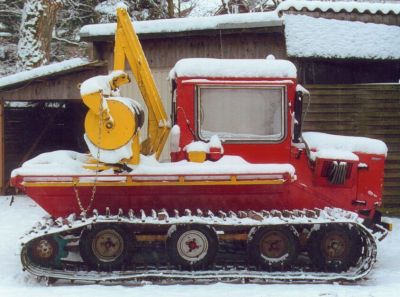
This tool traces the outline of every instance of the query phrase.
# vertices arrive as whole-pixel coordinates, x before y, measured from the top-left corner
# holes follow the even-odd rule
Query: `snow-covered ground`
[[[350,285],[328,284],[269,284],[265,285],[247,284],[229,284],[219,283],[207,285],[155,285],[147,284],[142,286],[120,285],[75,285],[63,282],[46,287],[43,283],[39,283],[28,273],[22,271],[19,259],[19,237],[44,214],[44,211],[29,199],[24,196],[16,196],[14,203],[10,206],[11,196],[0,197],[0,296],[5,297],[24,296],[22,297],[69,296],[100,297],[121,296],[160,297],[164,296],[173,297],[187,296],[196,297],[226,296],[233,297],[255,296],[260,297],[274,296],[279,297],[295,296],[320,297],[334,297],[349,296],[376,297],[380,296],[384,297],[399,296],[400,292],[400,219],[396,218],[390,219],[394,224],[394,230],[383,242],[379,243],[378,261],[373,270],[366,279]]]

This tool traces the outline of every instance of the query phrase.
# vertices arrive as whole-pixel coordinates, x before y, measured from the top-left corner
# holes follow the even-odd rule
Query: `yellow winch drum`
[[[141,107],[133,100],[126,98],[117,98],[111,97],[106,99],[110,115],[112,119],[112,122],[107,121],[107,119],[102,118],[90,109],[88,112],[85,119],[85,131],[87,136],[93,144],[102,149],[111,150],[117,149],[127,144],[143,125],[144,121],[144,113]]]

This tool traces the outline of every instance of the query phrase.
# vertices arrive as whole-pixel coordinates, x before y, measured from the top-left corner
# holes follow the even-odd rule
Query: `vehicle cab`
[[[365,217],[375,217],[375,209],[381,205],[384,163],[388,148],[382,141],[363,137],[340,136],[314,132],[301,133],[302,113],[302,96],[308,91],[296,84],[296,66],[289,61],[276,59],[272,55],[264,59],[245,60],[211,59],[181,59],[170,72],[174,94],[172,116],[173,124],[179,126],[179,137],[172,137],[176,143],[171,150],[171,161],[190,160],[186,148],[193,142],[209,143],[214,134],[221,140],[224,154],[240,156],[249,163],[289,164],[295,167],[296,177],[290,185],[285,208],[298,209],[331,206],[355,211]],[[210,152],[207,159],[212,160]]]
[[[170,77],[173,82],[175,97],[174,95],[172,116],[173,124],[180,126],[179,148],[177,152],[172,152],[173,160],[185,159],[184,148],[193,141],[209,142],[213,135],[217,135],[222,142],[225,154],[240,156],[247,161],[253,163],[288,163],[290,158],[290,149],[292,140],[294,119],[294,106],[296,91],[296,68],[290,61],[278,60],[269,55],[266,59],[240,60],[218,59],[184,59],[179,61],[170,73]]]

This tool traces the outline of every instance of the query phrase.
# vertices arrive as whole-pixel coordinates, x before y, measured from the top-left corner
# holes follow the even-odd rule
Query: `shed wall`
[[[249,59],[266,58],[267,54],[272,54],[277,58],[286,58],[286,52],[283,33],[278,32],[262,33],[247,33],[243,34],[239,33],[226,35],[188,36],[184,36],[172,38],[144,39],[140,41],[150,66],[154,70],[165,68],[172,68],[178,60],[185,58],[234,58]],[[109,62],[109,69],[111,70],[113,66],[113,45],[106,46],[101,43],[102,53]]]
[[[391,61],[363,60],[338,59],[332,60],[324,59],[302,59],[299,58],[291,60],[296,64],[298,72],[298,80],[303,84],[347,84],[370,83],[377,83],[398,82],[400,75],[400,60],[395,60]]]

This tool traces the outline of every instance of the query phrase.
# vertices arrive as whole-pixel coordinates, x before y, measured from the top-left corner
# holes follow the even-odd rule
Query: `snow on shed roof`
[[[285,60],[277,60],[272,58],[265,59],[221,59],[199,58],[182,59],[176,63],[176,64],[169,74],[170,79],[173,79],[177,77],[226,77],[233,78],[256,77],[296,78],[296,67],[292,62]]]
[[[344,1],[317,1],[295,0],[287,0],[280,3],[277,9],[279,11],[294,9],[298,11],[305,9],[309,11],[316,11],[318,10],[324,12],[330,11],[339,12],[349,12],[347,13],[355,12],[364,13],[379,14],[377,13],[386,14],[400,14],[400,4],[394,3],[376,3],[366,2]]]
[[[381,24],[377,24],[316,18],[300,15],[285,15],[285,32],[287,51],[288,57],[309,57],[332,58],[348,58],[371,59],[400,59],[400,27]]]
[[[233,14],[204,17],[176,18],[172,19],[166,19],[143,21],[134,21],[133,24],[137,33],[142,34],[174,33],[195,31],[210,30],[218,30],[244,28],[262,28],[267,27],[282,26],[283,20],[278,16],[277,12],[274,11],[270,12],[253,13],[239,14]],[[108,24],[95,24],[83,26],[80,31],[80,36],[84,38],[100,36],[114,36],[116,29],[116,23],[112,23]]]
[[[67,60],[60,62],[35,68],[30,70],[24,71],[7,76],[0,78],[0,89],[4,87],[27,81],[57,73],[62,72],[73,69],[92,64],[92,62],[90,62],[86,59],[80,58],[72,58],[74,59]]]

